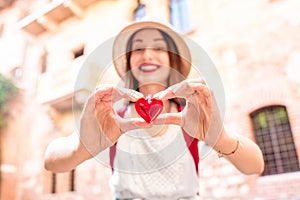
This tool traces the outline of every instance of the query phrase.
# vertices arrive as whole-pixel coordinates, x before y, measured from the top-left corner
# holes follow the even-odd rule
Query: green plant
[[[8,102],[12,100],[15,96],[16,97],[18,90],[16,86],[14,85],[12,81],[1,74],[0,75],[0,129],[4,127],[6,124],[6,115],[7,115],[9,110],[8,109],[6,106]]]

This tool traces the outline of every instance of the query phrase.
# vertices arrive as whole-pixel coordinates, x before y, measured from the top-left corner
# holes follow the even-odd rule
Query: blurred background
[[[79,114],[84,100],[91,89],[88,84],[75,87],[76,78],[85,59],[97,46],[109,39],[128,23],[139,20],[145,16],[154,16],[168,21],[180,32],[199,44],[207,53],[213,61],[221,77],[226,95],[225,125],[235,132],[245,135],[257,143],[263,151],[265,162],[265,169],[263,175],[243,175],[224,159],[219,159],[215,152],[204,157],[200,163],[200,192],[202,199],[222,199],[293,200],[300,199],[300,64],[300,0],[255,0],[249,1],[233,0],[76,0],[0,0],[0,161],[0,171],[1,185],[0,196],[2,200],[37,200],[64,199],[113,200],[109,187],[109,180],[111,170],[92,159],[83,163],[70,172],[57,174],[44,170],[43,157],[47,144],[55,138],[70,134],[75,128],[74,112]],[[106,81],[118,79],[113,67],[107,69]],[[87,74],[86,80],[92,82],[97,78],[91,69]],[[73,103],[80,106],[72,107]]]

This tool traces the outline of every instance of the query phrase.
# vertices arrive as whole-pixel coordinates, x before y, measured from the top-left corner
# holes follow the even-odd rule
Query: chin
[[[154,79],[149,79],[145,80],[147,79],[143,79],[139,82],[141,83],[140,86],[150,85],[163,87],[167,87],[167,81],[165,81]]]

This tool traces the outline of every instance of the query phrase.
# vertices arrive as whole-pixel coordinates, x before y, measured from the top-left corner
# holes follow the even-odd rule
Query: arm
[[[67,137],[59,138],[50,143],[46,150],[44,163],[46,169],[55,172],[63,172],[71,170],[84,161],[91,158],[112,145],[113,145],[124,132],[130,130],[143,127],[149,127],[150,125],[140,118],[136,119],[123,119],[115,115],[113,108],[113,103],[123,98],[135,101],[143,96],[142,94],[128,90],[112,87],[114,86],[106,85],[98,88],[87,100],[83,109],[80,121],[79,135],[75,132]]]
[[[222,133],[217,141],[215,145],[211,145],[215,151],[223,153],[221,156],[228,160],[240,171],[245,174],[261,174],[264,169],[264,162],[262,153],[260,149],[257,144],[248,138],[241,135],[235,136],[229,134],[223,129]]]
[[[237,138],[227,133],[223,125],[223,123],[216,101],[212,92],[206,85],[204,81],[200,79],[194,79],[192,80],[184,81],[169,87],[167,90],[157,93],[155,97],[163,100],[181,96],[187,100],[187,104],[182,112],[178,114],[176,113],[169,113],[163,116],[163,114],[155,120],[154,123],[159,124],[163,123],[176,124],[184,128],[185,131],[191,136],[205,142],[212,147],[218,152],[219,151],[223,153],[225,158],[227,159],[242,172],[246,174],[257,174],[262,173],[264,166],[264,162],[261,150],[259,148],[253,141],[242,136],[238,136],[240,142],[238,146],[237,145]],[[233,152],[229,155],[224,155]],[[234,151],[236,147],[236,151]]]
[[[47,171],[48,170],[56,173],[69,171],[71,170],[84,161],[91,158],[92,156],[86,149],[82,143],[80,142],[78,134],[75,131],[74,133],[67,137],[62,137],[57,139],[50,143],[46,150],[45,156],[45,160],[44,164]]]
[[[57,139],[50,143],[46,150],[45,156],[45,160],[44,164],[46,169],[50,171],[57,172],[63,172],[71,170],[84,161],[88,159],[110,146],[110,141],[113,141],[113,138],[108,139],[103,133],[100,128],[99,124],[107,124],[101,121],[104,120],[115,121],[111,118],[110,118],[112,110],[109,101],[107,102],[98,101],[97,98],[109,98],[111,96],[111,92],[112,88],[105,88],[98,93],[96,92],[88,98],[83,109],[80,120],[80,125],[79,134],[73,132],[70,136],[66,137],[62,137]],[[113,135],[116,140],[119,136],[114,136],[119,133],[117,132]],[[112,131],[107,130],[106,129],[107,133]]]

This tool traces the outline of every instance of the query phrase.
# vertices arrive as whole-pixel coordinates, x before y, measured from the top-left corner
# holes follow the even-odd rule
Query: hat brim
[[[132,23],[121,30],[114,40],[112,53],[114,66],[118,74],[121,78],[125,76],[126,72],[126,49],[127,43],[132,34],[139,30],[146,28],[152,28],[159,29],[163,31],[171,37],[174,41],[177,47],[180,56],[184,62],[183,63],[182,76],[187,77],[190,71],[191,65],[191,56],[190,51],[186,43],[182,37],[168,26],[161,23],[156,22],[152,21],[142,21],[140,22]]]

